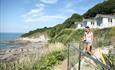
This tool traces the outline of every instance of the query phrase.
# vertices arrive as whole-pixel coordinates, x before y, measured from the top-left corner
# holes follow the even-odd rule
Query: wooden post
[[[67,70],[69,70],[69,44],[68,46],[68,59],[67,66]]]
[[[80,60],[81,56],[81,52],[79,52],[79,59],[78,70],[80,70],[81,58]],[[79,51],[80,49],[80,43],[79,45]]]

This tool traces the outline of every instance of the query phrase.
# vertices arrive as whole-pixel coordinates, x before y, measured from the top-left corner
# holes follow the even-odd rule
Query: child
[[[89,54],[90,56],[92,53],[92,46],[93,38],[93,34],[88,26],[84,28],[86,29],[85,30],[83,38],[85,44],[84,47],[85,52]]]

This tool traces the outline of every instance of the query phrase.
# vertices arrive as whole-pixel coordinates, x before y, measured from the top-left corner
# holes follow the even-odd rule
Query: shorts
[[[84,43],[88,45],[92,45],[92,41],[86,41],[85,39]]]

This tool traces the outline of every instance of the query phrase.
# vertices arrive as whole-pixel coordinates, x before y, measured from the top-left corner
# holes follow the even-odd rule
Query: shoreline
[[[13,41],[9,40],[11,41],[0,41],[0,44],[7,44],[12,45],[16,45],[20,44],[21,45],[31,43],[29,41],[19,40],[11,40]]]
[[[36,43],[41,42],[48,42],[48,38],[45,38],[42,34],[41,37],[35,38],[23,37],[17,38],[16,40],[12,40],[0,41],[0,44],[4,44],[13,45],[27,45],[29,43],[34,42],[38,42]],[[1,45],[1,47],[2,47],[2,46]]]
[[[19,39],[11,41],[0,41],[0,44],[9,44],[14,45],[12,44],[17,45],[21,45],[19,47],[15,46],[9,46],[4,48],[0,48],[0,62],[5,62],[14,61],[20,58],[20,56],[24,56],[24,57],[32,55],[37,55],[35,54],[40,55],[41,53],[39,52],[43,50],[40,48],[43,48],[46,44],[47,46],[48,41],[47,43],[47,40],[43,39],[45,40],[39,40],[39,38],[32,39],[30,38],[19,38]],[[37,54],[38,53],[40,54]]]
[[[29,43],[29,44],[18,47],[14,47],[14,46],[1,49],[0,50],[0,62],[2,62],[7,61],[5,62],[9,61],[13,61],[21,57],[18,56],[25,56],[25,57],[30,55],[33,54],[34,55],[38,52],[39,52],[40,48],[44,47],[47,43]],[[40,54],[41,53],[39,53],[39,54]]]

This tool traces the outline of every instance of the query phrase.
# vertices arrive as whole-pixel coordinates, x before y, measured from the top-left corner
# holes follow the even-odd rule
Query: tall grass
[[[66,60],[68,55],[67,47],[63,44],[62,43],[66,43],[67,44],[73,42],[80,42],[81,38],[83,34],[83,30],[76,30],[75,33],[72,34],[67,42],[64,42],[67,40],[68,36],[72,31],[73,30],[66,30],[63,32],[53,40],[55,41],[54,43],[50,43],[46,46],[40,49],[39,52],[38,52],[34,54],[29,54],[25,55],[24,53],[19,56],[16,56],[19,58],[13,61],[3,62],[5,61],[0,61],[0,70],[41,70],[39,69],[44,70],[49,70],[53,68],[53,66],[54,66],[61,63],[65,58]],[[94,33],[95,38],[94,41],[93,47],[97,48],[98,47],[102,47],[112,45],[111,40],[111,38],[115,37],[115,32],[114,34],[115,28],[115,27],[111,28],[110,28],[99,30],[98,29],[93,31]],[[78,52],[77,52],[73,49],[68,50],[70,51],[70,64],[71,66],[78,62]],[[110,57],[110,58],[113,63],[114,68],[115,66],[115,61],[113,56]],[[83,42],[81,46],[83,47]],[[58,42],[62,42],[60,43]]]
[[[31,70],[31,68],[32,68],[34,63],[39,59],[40,55],[36,54],[33,54],[29,55],[31,54],[26,55],[22,54],[18,56],[17,55],[17,59],[12,61],[1,61],[0,64],[0,70]]]
[[[3,60],[5,61],[0,61],[0,70],[34,70],[32,69],[37,70],[39,70],[34,68],[36,65],[34,64],[39,64],[41,60],[46,61],[48,60],[42,58],[45,57],[46,59],[46,56],[49,61],[50,59],[50,62],[53,62],[53,57],[56,56],[56,58],[58,57],[58,59],[57,59],[56,59],[56,63],[59,61],[57,60],[62,61],[63,60],[60,60],[65,58],[65,55],[64,57],[61,51],[64,50],[65,46],[63,44],[59,43],[57,43],[51,44],[53,43],[49,44],[48,45],[43,47],[39,49],[39,51],[33,54],[28,52],[26,53],[22,53],[19,55],[18,55],[16,60],[11,61],[7,61]],[[44,61],[43,65],[45,63]],[[34,50],[33,51],[34,53]]]

